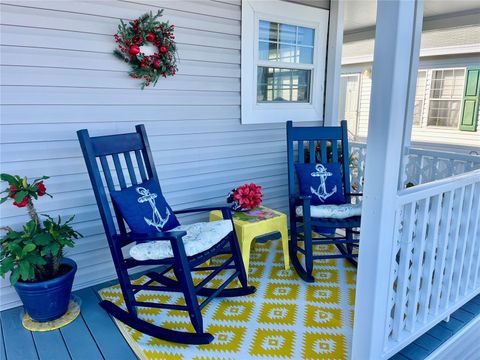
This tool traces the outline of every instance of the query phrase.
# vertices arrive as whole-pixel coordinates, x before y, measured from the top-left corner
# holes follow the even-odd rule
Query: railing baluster
[[[465,192],[465,186],[460,189],[456,189],[453,193],[460,193],[454,196],[454,201],[452,215],[452,226],[449,238],[449,244],[447,254],[445,273],[445,283],[442,290],[443,294],[441,301],[441,307],[447,307],[449,303],[451,294],[454,268],[455,262],[455,258],[458,244],[459,232],[461,221],[461,212],[463,207],[463,203]]]
[[[471,212],[473,203],[473,192],[474,184],[465,187],[464,205],[461,213],[459,217],[460,223],[458,250],[457,255],[454,261],[455,265],[453,273],[453,279],[452,300],[457,302],[459,295],[460,288],[464,272],[464,264],[466,252],[467,242],[472,240],[467,237],[469,229]]]
[[[422,283],[422,293],[420,299],[420,304],[422,304],[419,315],[421,323],[425,323],[430,312],[432,284],[439,236],[439,232],[441,216],[441,200],[442,194],[431,197],[431,207],[430,216],[428,220],[428,232],[426,240],[425,259],[423,268]]]
[[[413,230],[415,218],[415,209],[416,203],[410,203],[405,206],[406,208],[403,219],[403,223],[400,247],[400,256],[397,285],[396,303],[392,333],[392,337],[394,340],[398,340],[400,336],[400,332],[405,329],[405,317],[408,287],[409,283],[409,272],[412,253],[413,241]]]
[[[411,332],[416,324],[417,318],[420,294],[420,283],[421,279],[425,244],[425,240],[427,228],[430,203],[430,198],[429,198],[418,201],[418,210],[416,214],[416,222],[417,220],[413,241],[413,255],[411,271],[411,277],[409,289],[408,304],[406,320],[406,329]],[[421,304],[420,306],[425,306],[425,304]]]
[[[470,288],[475,289],[477,285],[477,279],[480,269],[480,201],[477,199],[480,199],[480,182],[476,182],[474,190],[474,210],[472,210],[471,223],[470,227],[471,231],[468,236],[472,244],[473,251],[471,251],[471,264],[469,264],[465,283],[465,287],[467,290],[470,284]]]
[[[435,262],[434,279],[432,287],[432,292],[431,311],[434,315],[438,314],[439,310],[442,291],[443,278],[444,274],[448,241],[448,235],[450,231],[453,200],[453,191],[449,191],[443,195],[442,210],[439,232],[439,244],[437,250],[438,254]]]

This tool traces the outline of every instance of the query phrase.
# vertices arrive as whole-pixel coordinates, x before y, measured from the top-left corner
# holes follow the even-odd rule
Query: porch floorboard
[[[108,314],[98,305],[99,299],[97,290],[112,285],[116,281],[110,281],[74,292],[75,295],[81,299],[81,313],[77,319],[68,325],[58,330],[42,333],[38,332],[34,333],[24,329],[21,324],[22,306],[0,312],[0,359],[16,360],[45,359],[51,360],[76,359],[107,359],[132,360],[137,358]],[[424,359],[463,327],[476,316],[480,316],[480,294],[451,315],[450,323],[443,321],[390,359],[398,360],[417,360]]]

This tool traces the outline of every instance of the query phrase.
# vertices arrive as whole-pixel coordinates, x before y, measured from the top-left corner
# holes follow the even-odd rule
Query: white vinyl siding
[[[42,175],[52,176],[45,184],[54,199],[42,198],[37,204],[38,212],[66,216],[75,214],[74,228],[85,236],[68,253],[79,265],[74,285],[76,289],[115,278],[114,270],[103,229],[76,135],[75,131],[86,127],[93,136],[134,131],[135,124],[145,124],[165,196],[174,209],[225,203],[226,194],[234,187],[250,181],[263,185],[265,204],[285,212],[288,204],[285,124],[240,125],[240,56],[241,0],[193,1],[162,1],[146,0],[129,2],[108,0],[91,2],[69,1],[30,1],[6,0],[1,3],[1,128],[0,141],[1,171],[31,177]],[[178,74],[174,77],[160,80],[155,88],[140,90],[138,81],[127,77],[129,67],[111,55],[115,45],[113,37],[121,18],[131,20],[146,12],[164,8],[164,18],[176,26],[175,33],[180,60]],[[27,218],[25,210],[4,204],[0,208],[0,224],[18,228]],[[0,282],[1,310],[20,304],[7,279]],[[187,222],[207,219],[206,214],[184,218]]]

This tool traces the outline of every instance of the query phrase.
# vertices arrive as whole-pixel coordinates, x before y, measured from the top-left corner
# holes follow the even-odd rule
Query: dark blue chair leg
[[[173,268],[175,275],[183,292],[189,315],[194,328],[197,333],[203,333],[203,321],[195,290],[190,268],[185,251],[184,247],[179,245],[175,240],[171,241],[174,256],[178,263]]]

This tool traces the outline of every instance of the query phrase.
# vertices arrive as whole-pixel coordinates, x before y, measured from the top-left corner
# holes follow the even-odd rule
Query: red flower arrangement
[[[263,195],[261,191],[262,187],[252,183],[246,184],[232,190],[229,194],[227,199],[227,203],[232,203],[232,209],[235,211],[243,211],[253,209],[258,207],[262,202],[262,197]]]
[[[51,196],[46,192],[46,188],[43,181],[49,178],[45,176],[35,179],[30,185],[27,181],[27,178],[22,178],[18,176],[14,176],[6,174],[1,174],[1,180],[9,181],[9,187],[0,193],[7,193],[7,196],[0,199],[0,203],[4,202],[10,198],[14,200],[13,205],[21,208],[32,204],[32,197],[36,199],[40,196],[46,195]]]
[[[170,25],[166,22],[159,21],[163,10],[154,15],[150,12],[143,15],[136,20],[130,21],[127,26],[121,19],[117,34],[114,35],[118,48],[114,50],[114,55],[121,60],[131,65],[130,77],[144,80],[141,89],[151,84],[155,85],[160,77],[174,76],[178,69],[176,63],[176,48],[174,32],[174,25]]]

